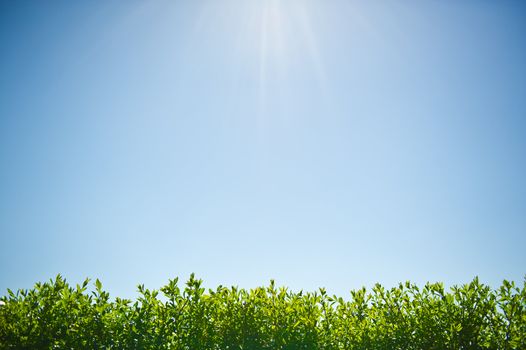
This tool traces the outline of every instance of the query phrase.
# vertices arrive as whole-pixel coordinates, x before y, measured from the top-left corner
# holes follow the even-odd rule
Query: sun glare
[[[261,2],[258,9],[259,15],[259,32],[257,36],[259,40],[259,111],[264,123],[266,115],[268,92],[268,83],[270,71],[277,74],[279,79],[286,82],[288,78],[288,71],[295,63],[295,58],[299,55],[306,57],[311,66],[310,70],[314,75],[321,89],[325,89],[325,76],[322,59],[311,23],[309,9],[304,2],[295,1],[268,0]]]
[[[322,56],[318,44],[318,34],[313,26],[310,18],[322,5],[311,2],[292,0],[285,1],[279,0],[269,0],[242,2],[231,0],[217,2],[210,1],[205,2],[198,26],[202,28],[205,23],[216,31],[212,35],[222,42],[232,44],[227,49],[231,49],[232,60],[251,67],[254,77],[257,81],[258,97],[258,111],[260,122],[265,122],[269,101],[270,89],[278,86],[278,90],[284,88],[289,82],[291,71],[301,65],[307,74],[311,74],[321,90],[325,90],[326,80]],[[279,91],[272,91],[273,96],[279,95]]]

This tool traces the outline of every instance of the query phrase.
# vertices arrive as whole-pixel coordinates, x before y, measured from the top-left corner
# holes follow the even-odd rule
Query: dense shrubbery
[[[272,281],[269,287],[250,290],[220,287],[206,292],[200,281],[192,275],[184,288],[180,289],[176,278],[161,288],[162,296],[139,285],[140,296],[136,302],[120,299],[111,300],[97,279],[93,293],[87,291],[88,281],[73,288],[60,276],[47,283],[39,283],[31,290],[8,291],[8,295],[0,299],[6,304],[0,307],[0,349],[267,349],[441,349],[526,349],[526,280],[521,288],[506,280],[498,290],[492,290],[475,279],[471,283],[445,291],[442,283],[428,284],[421,289],[409,282],[388,290],[377,284],[370,292],[363,289],[352,291],[350,300],[328,295],[323,289],[313,293],[294,293],[284,288],[277,288]]]

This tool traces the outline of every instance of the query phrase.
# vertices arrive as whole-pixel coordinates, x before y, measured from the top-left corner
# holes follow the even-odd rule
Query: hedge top
[[[235,287],[219,287],[205,291],[201,281],[192,274],[184,286],[180,286],[176,277],[158,291],[146,289],[143,285],[138,285],[139,297],[133,301],[119,298],[111,299],[99,280],[95,280],[93,292],[88,291],[89,280],[71,287],[60,275],[46,283],[38,283],[30,290],[8,291],[8,295],[0,298],[4,304],[0,309],[0,349],[277,349],[390,349],[456,349],[526,349],[526,278],[522,287],[505,280],[497,290],[481,284],[477,278],[468,284],[453,287],[447,292],[442,283],[428,283],[422,287],[406,282],[388,290],[377,283],[370,291],[363,288],[351,291],[349,300],[329,294],[322,288],[314,292],[293,292],[284,287],[277,287],[272,280],[269,286],[248,290]]]

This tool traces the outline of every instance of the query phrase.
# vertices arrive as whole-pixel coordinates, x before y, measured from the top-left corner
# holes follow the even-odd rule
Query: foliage
[[[185,286],[180,287],[176,278],[158,291],[138,286],[140,295],[136,301],[121,299],[111,300],[108,293],[103,290],[100,281],[96,279],[93,292],[88,292],[89,279],[74,287],[70,286],[60,275],[46,283],[38,283],[30,290],[8,291],[8,295],[1,297],[0,314],[0,349],[245,349],[317,349],[321,350],[346,349],[420,349],[504,349],[526,349],[526,278],[522,288],[506,280],[496,291],[482,284],[475,278],[471,283],[446,291],[441,283],[427,284],[422,288],[408,282],[388,290],[378,284],[369,292],[364,288],[352,291],[348,300],[327,294],[323,288],[311,293],[293,292],[283,287],[276,287],[272,280],[269,286],[249,290],[220,286],[213,290],[205,291],[200,280],[191,275]]]

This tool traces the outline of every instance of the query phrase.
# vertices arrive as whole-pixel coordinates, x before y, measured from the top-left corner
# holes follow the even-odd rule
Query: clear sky
[[[75,284],[86,277],[99,278],[114,296],[132,297],[139,282],[156,289],[176,275],[184,279],[193,271],[211,287],[219,284],[252,287],[267,284],[270,279],[299,291],[325,286],[332,293],[347,296],[347,290],[380,282],[389,287],[401,281],[442,281],[449,285],[468,282],[475,276],[496,287],[504,278],[522,282],[526,269],[526,8],[524,1],[502,1],[192,0],[152,1],[0,1],[0,290],[26,288],[60,273]]]

